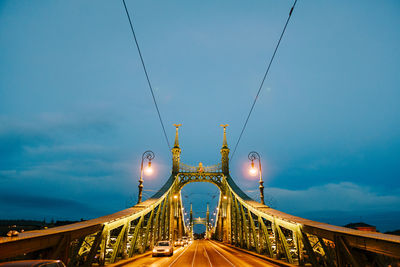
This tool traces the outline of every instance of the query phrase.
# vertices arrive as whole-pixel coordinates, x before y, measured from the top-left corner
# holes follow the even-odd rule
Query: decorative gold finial
[[[202,162],[199,162],[199,165],[197,169],[199,173],[200,171],[200,173],[204,171],[203,165]]]
[[[183,125],[181,124],[173,124],[176,128],[176,134],[175,138],[174,147],[180,148],[179,147],[178,132],[179,127]]]
[[[226,128],[226,127],[230,126],[228,125],[230,124],[221,124],[220,126],[224,128],[224,132]]]

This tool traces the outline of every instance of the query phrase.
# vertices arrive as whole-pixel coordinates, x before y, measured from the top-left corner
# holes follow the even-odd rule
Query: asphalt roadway
[[[257,257],[240,251],[222,244],[205,240],[195,240],[193,243],[185,247],[174,248],[174,255],[170,257],[152,257],[151,254],[147,253],[138,257],[118,262],[117,264],[113,264],[113,266],[149,266],[154,267],[158,266],[193,267],[200,267],[227,266],[231,267],[235,266],[240,267],[276,266],[277,266]]]

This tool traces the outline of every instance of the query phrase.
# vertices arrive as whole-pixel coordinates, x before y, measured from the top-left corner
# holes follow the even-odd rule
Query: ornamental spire
[[[221,124],[220,126],[224,128],[223,139],[223,143],[222,148],[225,149],[223,148],[228,148],[226,136],[226,127],[230,126],[227,124]]]
[[[176,128],[176,133],[174,145],[174,148],[179,148],[179,144],[178,133],[178,129],[181,125],[182,127],[182,124],[173,124]]]
[[[180,165],[180,158],[181,150],[179,146],[178,133],[178,128],[183,124],[174,124],[174,125],[176,128],[176,134],[175,139],[174,146],[171,150],[172,154],[172,158],[173,162],[172,167],[172,172],[175,176],[179,171]]]
[[[229,173],[229,150],[226,137],[226,126],[227,128],[228,124],[221,124],[220,126],[224,128],[223,139],[223,143],[222,147],[220,151],[221,155],[221,166],[222,172],[226,175],[230,174]]]

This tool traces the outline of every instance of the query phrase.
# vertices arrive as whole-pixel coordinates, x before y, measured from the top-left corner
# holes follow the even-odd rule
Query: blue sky
[[[149,148],[155,152],[156,175],[145,178],[145,196],[149,196],[167,180],[171,166],[171,158],[161,130],[121,1],[4,1],[0,1],[0,189],[0,210],[3,218],[62,219],[93,218],[123,209],[136,198],[141,153]],[[247,153],[252,150],[259,151],[263,160],[265,185],[269,203],[278,209],[298,215],[338,224],[362,220],[376,225],[382,231],[400,228],[400,105],[400,31],[400,3],[396,1],[303,1],[298,2],[276,58],[239,147],[231,163],[231,173],[237,183],[253,197],[257,199],[257,181],[250,178],[244,170],[248,167]],[[201,161],[206,165],[219,163],[222,138],[221,123],[228,123],[228,142],[232,150],[236,141],[291,6],[291,1],[127,1],[170,141],[175,137],[173,123],[182,123],[180,134],[183,162],[194,165]],[[186,207],[191,200],[198,215],[203,217],[207,201],[215,209],[215,186],[198,184],[185,187]]]

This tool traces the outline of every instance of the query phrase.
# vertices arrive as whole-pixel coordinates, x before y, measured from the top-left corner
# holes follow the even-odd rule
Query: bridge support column
[[[231,224],[232,217],[231,214],[231,198],[227,195],[229,194],[225,194],[222,199],[222,203],[223,227],[223,241],[226,242],[230,243],[232,242],[231,229],[232,231]]]
[[[222,231],[223,229],[223,220],[222,211],[221,207],[222,207],[221,205],[219,206],[217,223],[216,236],[217,240],[222,241],[223,235]]]
[[[169,207],[169,234],[168,239],[173,241],[174,240],[176,239],[176,219],[175,221],[176,213],[176,201],[175,194],[171,194],[171,199]]]
[[[183,211],[181,203],[181,196],[180,193],[177,201],[178,206],[177,204],[178,211],[177,222],[177,238],[181,238],[183,235],[184,230],[183,229]]]
[[[108,241],[110,233],[108,228],[107,230],[103,232],[102,239],[100,245],[100,251],[99,262],[99,266],[104,266],[105,264],[106,248]]]

